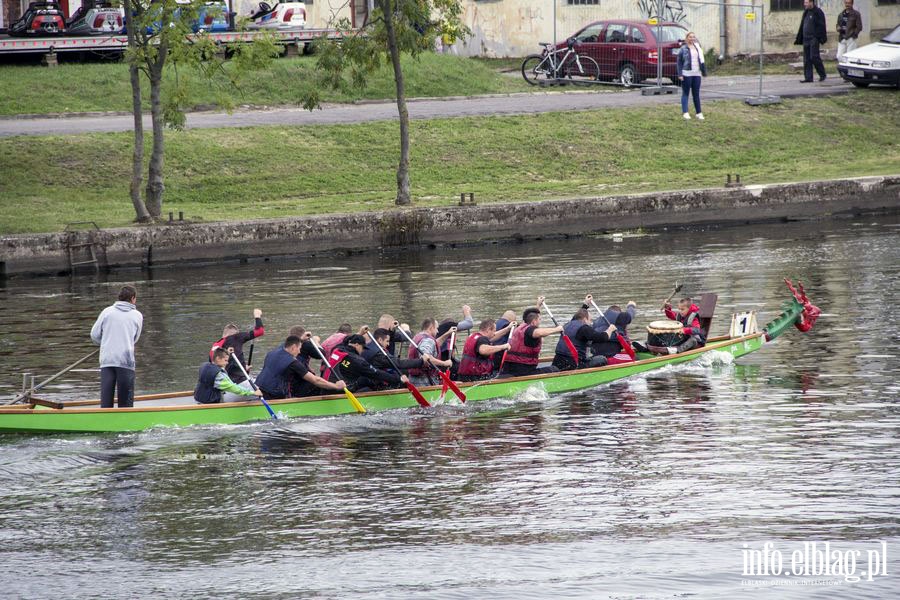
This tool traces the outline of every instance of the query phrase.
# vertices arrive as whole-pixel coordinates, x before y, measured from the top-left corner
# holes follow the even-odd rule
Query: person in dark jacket
[[[343,379],[346,383],[348,389],[354,392],[363,392],[386,387],[395,387],[410,381],[406,375],[390,372],[376,368],[362,357],[366,343],[365,338],[358,334],[352,334],[344,342],[336,347],[328,358],[334,367],[329,370],[329,380],[336,381]]]
[[[248,397],[261,396],[262,392],[258,390],[247,389],[234,383],[229,377],[226,371],[226,365],[232,361],[229,352],[223,348],[215,348],[212,352],[212,362],[201,366],[198,375],[198,382],[194,391],[194,398],[196,402],[205,404],[222,402],[224,394],[229,393],[237,397]]]
[[[862,30],[862,18],[860,12],[854,9],[854,0],[844,0],[843,4],[846,9],[838,15],[836,28],[838,35],[838,44],[835,58],[839,61],[844,54],[857,49],[857,39]]]
[[[804,0],[804,10],[799,29],[795,41],[795,45],[802,45],[803,49],[804,78],[801,83],[813,82],[813,67],[818,74],[820,82],[826,79],[826,72],[820,54],[819,45],[827,42],[827,28],[825,14],[816,4],[815,0]]]
[[[591,323],[589,312],[586,308],[581,308],[573,315],[572,320],[563,326],[564,333],[570,338],[578,353],[578,361],[577,365],[562,337],[558,341],[554,358],[552,364],[561,371],[573,370],[577,368],[588,368],[602,366],[607,364],[606,356],[598,355],[588,358],[588,348],[594,343],[607,342],[616,330],[615,324],[610,324],[604,332],[596,331]]]
[[[241,332],[235,324],[230,323],[224,327],[222,337],[212,345],[210,352],[210,362],[215,348],[233,349],[233,354],[245,369],[250,369],[245,360],[243,350],[243,344],[256,338],[263,336],[265,332],[261,318],[262,314],[261,309],[257,308],[252,311],[255,322],[253,330],[246,332]],[[246,379],[238,365],[232,360],[226,364],[226,372],[233,383],[239,384]]]
[[[307,366],[297,358],[300,352],[301,342],[299,337],[291,335],[285,341],[283,345],[267,353],[263,367],[256,380],[256,384],[263,391],[263,397],[268,400],[313,395],[320,389],[335,391],[341,391],[347,386],[342,382],[332,383],[310,372]],[[301,389],[297,388],[297,381],[305,382]]]
[[[605,331],[611,324],[616,326],[617,332],[628,340],[627,328],[636,315],[636,305],[635,301],[629,301],[624,311],[617,305],[610,305],[601,317],[600,315],[593,323],[594,330],[600,332]],[[617,336],[613,335],[606,341],[591,344],[592,354],[604,356],[608,359],[624,351]]]

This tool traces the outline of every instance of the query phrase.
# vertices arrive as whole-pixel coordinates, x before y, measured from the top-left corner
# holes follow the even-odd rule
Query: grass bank
[[[26,65],[0,65],[0,115],[64,113],[92,111],[131,111],[131,93],[127,65],[122,62],[88,63],[64,63],[55,68]],[[511,92],[532,90],[522,79],[500,74],[497,69],[484,62],[462,57],[425,53],[417,59],[404,57],[403,65],[408,96],[437,97]],[[314,56],[276,59],[269,69],[252,74],[234,97],[237,104],[256,105],[296,105],[309,82],[315,65]],[[344,92],[325,92],[323,100],[329,102],[347,102],[362,99],[385,99],[394,97],[393,71],[385,66],[375,73],[367,89]],[[182,69],[179,76],[189,78],[192,102],[200,106],[209,106],[218,104],[219,88],[228,89],[223,76],[212,85],[197,76],[191,76]],[[170,71],[167,81],[174,78]]]
[[[745,183],[797,181],[875,174],[896,174],[900,163],[900,93],[868,89],[837,97],[788,100],[779,105],[753,108],[737,101],[710,104],[705,122],[682,120],[677,103],[661,107],[509,117],[487,117],[418,121],[412,122],[412,186],[416,205],[450,205],[462,191],[474,191],[479,203],[617,194],[722,185],[726,173],[740,173]],[[184,211],[187,218],[214,221],[381,209],[392,206],[398,145],[396,123],[386,122],[345,126],[275,127],[167,132],[166,210]],[[79,136],[0,139],[0,233],[58,231],[71,221],[93,220],[104,227],[129,225],[133,217],[128,191],[131,139],[129,134],[96,134]]]

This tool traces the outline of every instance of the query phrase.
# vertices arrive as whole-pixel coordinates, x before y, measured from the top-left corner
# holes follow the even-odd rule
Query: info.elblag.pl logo
[[[780,580],[766,580],[766,584],[829,585],[839,585],[843,583],[855,583],[862,580],[870,581],[887,575],[887,542],[875,542],[878,547],[863,550],[857,549],[841,549],[836,543],[826,542],[804,542],[781,549],[771,542],[766,542],[759,549],[751,548],[747,543],[742,544],[743,566],[743,575],[750,577],[780,577]],[[762,582],[751,580],[744,580],[745,584],[751,585]],[[815,577],[815,582],[808,580]]]

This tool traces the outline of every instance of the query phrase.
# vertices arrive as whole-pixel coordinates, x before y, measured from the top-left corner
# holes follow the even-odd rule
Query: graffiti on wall
[[[659,2],[656,0],[637,0],[638,7],[642,15],[651,18],[661,17],[662,20],[678,23],[684,25],[690,25],[684,5],[681,0],[664,0],[662,14],[658,15],[659,7]]]

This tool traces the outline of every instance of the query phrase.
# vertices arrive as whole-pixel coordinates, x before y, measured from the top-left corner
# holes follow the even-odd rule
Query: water
[[[641,310],[634,329],[660,317],[656,307],[678,279],[689,293],[712,289],[720,294],[713,334],[725,333],[732,311],[759,310],[762,325],[788,297],[781,277],[801,277],[824,314],[811,334],[789,331],[773,345],[733,363],[722,358],[637,377],[598,389],[553,397],[534,390],[521,397],[462,407],[113,435],[3,436],[0,440],[0,596],[36,598],[228,597],[255,598],[576,598],[896,597],[900,570],[898,430],[900,220],[868,218],[634,237],[563,240],[374,257],[362,256],[114,274],[106,278],[13,280],[0,289],[0,393],[10,395],[20,387],[22,370],[48,375],[90,351],[88,328],[122,283],[136,281],[146,329],[138,347],[138,389],[145,392],[193,388],[197,366],[227,320],[249,326],[252,308],[262,307],[267,330],[254,355],[260,358],[296,322],[325,335],[342,321],[372,323],[383,310],[414,324],[425,316],[453,316],[466,301],[480,318],[527,305],[541,292],[557,314],[570,314],[588,290],[603,304],[636,300]],[[771,541],[789,568],[791,553],[827,541],[838,551],[861,550],[854,576],[867,569],[867,553],[887,542],[887,575],[852,583],[846,576],[743,576],[745,553]],[[97,372],[88,364],[47,389],[53,399],[97,397]]]

